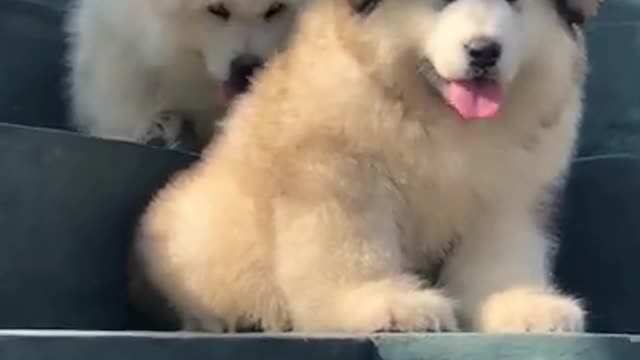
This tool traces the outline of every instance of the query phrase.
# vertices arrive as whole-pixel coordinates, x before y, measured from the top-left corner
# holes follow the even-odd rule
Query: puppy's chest
[[[421,259],[428,258],[435,260],[439,259],[446,253],[453,243],[461,238],[474,219],[501,203],[512,194],[522,190],[526,183],[527,172],[523,170],[522,158],[513,144],[498,133],[485,132],[467,133],[441,131],[439,134],[429,134],[396,140],[388,149],[385,161],[389,176],[399,191],[406,210],[410,215],[401,220],[412,235],[408,241],[407,247],[411,249],[422,249],[418,255]]]

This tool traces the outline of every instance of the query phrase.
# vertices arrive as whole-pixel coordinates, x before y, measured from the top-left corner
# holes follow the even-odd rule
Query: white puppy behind
[[[465,329],[490,332],[583,331],[585,314],[579,301],[557,291],[550,278],[551,238],[544,227],[555,192],[562,184],[571,157],[581,114],[586,58],[580,25],[594,8],[594,0],[319,0],[303,15],[290,47],[259,74],[252,90],[235,104],[218,141],[206,149],[201,160],[159,193],[142,219],[135,252],[152,284],[165,295],[188,325],[195,323],[208,331],[233,330],[255,322],[267,330],[372,332],[381,330],[408,331]],[[423,280],[419,274],[430,273],[443,263],[437,285]]]
[[[159,140],[169,146],[174,145],[179,139],[185,123],[194,126],[199,144],[206,143],[214,127],[214,120],[222,115],[233,96],[246,90],[251,75],[276,51],[285,45],[291,25],[303,0],[107,0],[79,0],[68,17],[70,80],[70,98],[74,125],[80,130],[94,136],[140,142]]]

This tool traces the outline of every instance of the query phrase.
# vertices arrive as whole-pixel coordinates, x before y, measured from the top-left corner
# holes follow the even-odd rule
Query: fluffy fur
[[[373,332],[465,329],[489,332],[581,331],[584,326],[584,312],[579,301],[557,291],[550,280],[550,236],[543,228],[554,189],[560,186],[572,154],[581,108],[586,63],[581,31],[571,18],[564,16],[553,0],[385,0],[318,0],[303,17],[290,47],[259,75],[251,94],[242,97],[234,108],[217,143],[210,146],[199,163],[177,176],[155,199],[143,218],[135,248],[150,280],[170,300],[186,323],[212,331],[231,330],[258,322],[266,330]],[[502,55],[494,70],[495,80],[505,91],[502,109],[493,119],[466,121],[445,101],[446,85],[470,74],[464,46],[475,37],[492,38],[502,46]],[[420,275],[443,263],[438,284],[426,282]],[[579,13],[592,1],[563,2]]]
[[[159,139],[169,146],[179,140],[184,124],[193,126],[200,140],[207,141],[214,128],[212,120],[221,116],[228,105],[225,100],[215,98],[218,89],[232,77],[230,64],[240,56],[250,56],[265,60],[275,51],[285,46],[292,21],[304,0],[110,0],[79,0],[70,13],[67,26],[70,45],[69,60],[71,71],[69,82],[74,125],[79,129],[94,136],[140,142]],[[227,11],[229,16],[225,19],[220,9]]]

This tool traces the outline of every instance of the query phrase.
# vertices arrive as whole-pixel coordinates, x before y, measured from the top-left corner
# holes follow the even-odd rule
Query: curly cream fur
[[[560,184],[570,159],[580,115],[585,62],[582,45],[554,15],[551,1],[520,0],[523,21],[532,26],[521,63],[508,86],[508,98],[500,116],[489,121],[463,123],[419,73],[427,35],[431,33],[438,16],[435,0],[385,0],[366,18],[352,12],[346,0],[317,0],[302,18],[290,48],[280,56],[258,77],[252,93],[242,97],[233,109],[219,141],[209,147],[196,165],[179,175],[154,199],[142,221],[136,249],[152,283],[170,299],[184,319],[195,320],[204,330],[233,330],[253,322],[268,330],[372,332],[382,330],[417,331],[466,329],[495,332],[582,331],[584,313],[578,301],[556,291],[549,277],[550,239],[542,226],[549,189]],[[441,261],[445,261],[438,288],[417,276]]]

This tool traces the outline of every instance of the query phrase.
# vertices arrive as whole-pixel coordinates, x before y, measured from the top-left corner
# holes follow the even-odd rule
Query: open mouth
[[[251,85],[252,79],[252,75],[248,75],[245,77],[240,78],[232,77],[227,80],[220,82],[217,87],[217,99],[220,103],[224,104],[228,104],[232,102],[237,96],[242,94],[248,91]]]
[[[219,83],[217,87],[217,100],[223,104],[227,104],[231,102],[237,95],[242,93],[228,81],[224,81]]]
[[[459,114],[462,119],[469,121],[495,118],[499,113],[502,107],[504,95],[503,86],[496,78],[487,73],[477,74],[468,78],[451,80],[446,79],[439,75],[433,66],[429,61],[424,60],[420,67],[420,73],[426,78],[428,82],[438,90],[448,105]]]
[[[257,71],[258,71],[263,67],[264,63],[263,59],[257,56],[249,54],[244,54],[235,58],[230,65],[230,73],[228,78],[224,81],[219,83],[217,91],[217,96],[219,101],[224,104],[228,104],[237,96],[248,91],[252,84],[252,80]]]

